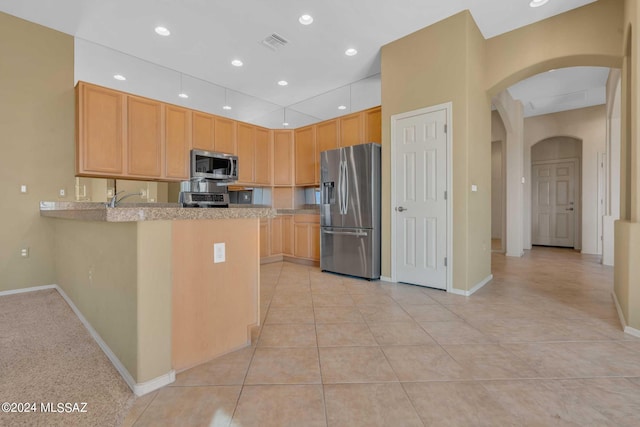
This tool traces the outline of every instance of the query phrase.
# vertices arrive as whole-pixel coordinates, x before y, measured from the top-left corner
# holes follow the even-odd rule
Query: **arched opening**
[[[545,246],[568,247],[576,249],[581,249],[582,209],[582,160],[583,144],[582,140],[576,138],[563,136],[555,136],[539,141],[531,147],[531,227],[532,245]]]

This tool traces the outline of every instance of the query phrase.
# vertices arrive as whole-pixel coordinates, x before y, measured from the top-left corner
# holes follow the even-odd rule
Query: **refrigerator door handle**
[[[343,214],[342,189],[342,182],[343,178],[342,173],[343,172],[342,165],[342,161],[340,161],[339,171],[338,176],[338,203],[341,216]]]
[[[351,231],[353,232],[345,231],[338,231],[324,230],[323,228],[322,233],[326,234],[335,235],[345,235],[361,237],[365,237],[369,234],[365,231]]]
[[[344,164],[345,186],[344,208],[344,214],[346,215],[348,211],[349,195],[349,172],[347,163],[345,160]]]

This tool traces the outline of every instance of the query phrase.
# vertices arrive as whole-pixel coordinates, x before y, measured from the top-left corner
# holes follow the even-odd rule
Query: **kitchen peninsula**
[[[172,205],[143,204],[111,208],[102,203],[40,202],[40,216],[52,218],[55,237],[55,267],[58,273],[59,286],[87,320],[112,353],[112,361],[139,396],[174,381],[175,373],[247,345],[251,338],[251,328],[260,322],[259,304],[260,218],[273,218],[276,210],[269,208],[188,209]],[[214,244],[223,244],[225,249],[214,254]]]

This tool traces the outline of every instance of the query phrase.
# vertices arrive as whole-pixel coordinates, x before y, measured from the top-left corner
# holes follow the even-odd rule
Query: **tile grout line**
[[[254,359],[262,333],[261,331],[257,338],[254,350],[253,351],[243,379],[238,397],[237,397],[234,409],[229,421],[229,426],[231,426],[234,418],[236,414],[238,406],[244,390],[247,377]],[[280,266],[276,281],[276,289],[283,267],[284,263],[281,263]],[[265,323],[271,307],[271,302],[272,296],[267,307],[267,312],[265,318]],[[262,323],[260,327],[261,330],[264,326]],[[259,299],[258,303],[259,305],[261,301]],[[261,296],[258,297],[261,298]]]

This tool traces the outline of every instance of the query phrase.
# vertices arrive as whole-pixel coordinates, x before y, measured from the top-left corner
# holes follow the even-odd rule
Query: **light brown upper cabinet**
[[[220,117],[215,117],[214,132],[214,143],[215,151],[230,154],[236,154],[236,121]]]
[[[381,107],[376,107],[371,109],[364,111],[365,135],[363,143],[375,142],[381,144]]]
[[[339,119],[334,119],[320,123],[315,126],[316,136],[316,160],[315,164],[316,168],[316,174],[315,179],[316,183],[320,183],[320,153],[324,151],[338,148],[340,135],[339,128]]]
[[[77,128],[76,137],[76,171],[78,175],[111,176],[123,174],[124,169],[124,145],[125,141],[124,126],[124,107],[125,97],[122,93],[108,89],[79,82],[76,89],[76,124]]]
[[[293,130],[274,130],[273,133],[274,137],[273,148],[273,186],[289,186],[293,185],[293,163],[294,159],[293,134]]]
[[[238,123],[237,128],[237,144],[238,166],[238,183],[254,183],[255,155],[255,128],[254,126],[242,123]]]
[[[271,185],[271,176],[272,156],[271,149],[272,131],[268,130],[268,129],[256,127],[255,130],[255,156],[254,181],[256,184]]]
[[[295,130],[295,185],[311,185],[315,183],[315,172],[316,168],[315,163],[315,130],[313,126],[306,126],[308,127],[300,128]]]
[[[194,111],[192,115],[193,139],[192,148],[209,151],[215,151],[214,141],[215,135],[214,129],[215,117],[212,115]]]
[[[175,180],[185,180],[189,179],[189,172],[191,137],[191,110],[164,104],[165,130],[165,165],[164,178]]]
[[[141,177],[154,178],[160,178],[161,174],[162,140],[162,106],[160,102],[128,95],[127,100],[127,169],[127,174]]]
[[[363,142],[364,126],[364,121],[363,116],[360,112],[340,117],[340,143],[341,147],[345,147],[360,144]]]

